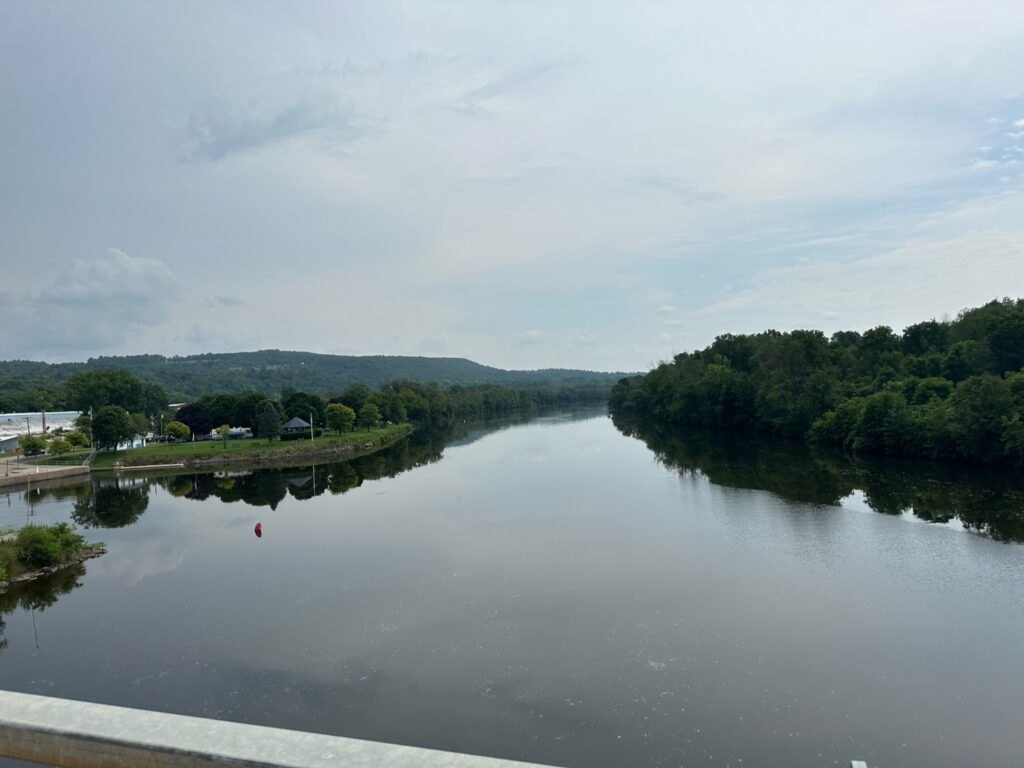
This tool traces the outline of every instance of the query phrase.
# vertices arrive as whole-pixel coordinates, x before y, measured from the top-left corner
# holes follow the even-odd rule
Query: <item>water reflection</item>
[[[92,493],[82,495],[75,500],[71,516],[75,523],[86,528],[119,528],[133,524],[147,509],[149,502],[149,489],[147,484],[120,483],[111,479],[97,481],[93,483]]]
[[[870,510],[891,515],[909,513],[928,522],[947,523],[956,519],[966,528],[1001,541],[1024,542],[1024,479],[1020,475],[983,467],[855,455],[831,449],[817,449],[798,443],[756,436],[695,430],[669,430],[616,418],[615,425],[625,434],[643,441],[662,464],[685,473],[698,473],[717,485],[736,488],[766,490],[788,500],[826,505],[837,505],[859,490]]]
[[[391,477],[415,468],[440,461],[445,447],[453,441],[470,442],[492,432],[493,428],[485,430],[451,428],[443,430],[419,432],[382,451],[341,462],[296,467],[202,473],[152,479],[172,495],[200,501],[215,497],[226,503],[241,502],[257,507],[266,506],[273,510],[287,496],[300,500],[308,499],[327,494],[340,495],[360,486],[365,481]]]
[[[6,625],[3,617],[17,610],[32,611],[43,611],[56,603],[59,597],[82,585],[79,580],[85,573],[85,565],[80,563],[60,570],[50,575],[27,582],[13,585],[0,596],[0,650],[7,647],[8,642],[5,636]]]

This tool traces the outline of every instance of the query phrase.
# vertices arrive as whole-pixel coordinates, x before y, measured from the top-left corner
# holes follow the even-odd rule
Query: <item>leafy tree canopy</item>
[[[115,405],[107,405],[95,411],[92,423],[93,439],[98,447],[104,449],[111,449],[116,448],[117,444],[130,439],[136,434],[135,427],[128,412],[122,407]]]
[[[710,427],[770,433],[839,444],[849,448],[892,454],[967,459],[977,462],[1024,462],[1024,300],[1005,299],[964,311],[953,321],[930,320],[909,326],[899,335],[883,325],[864,332],[839,331],[827,339],[819,331],[767,332],[743,336],[725,335],[703,350],[680,354],[643,376],[625,377],[614,386],[608,403],[614,414],[661,424]]]

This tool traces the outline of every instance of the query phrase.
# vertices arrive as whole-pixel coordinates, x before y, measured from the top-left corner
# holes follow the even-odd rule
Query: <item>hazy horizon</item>
[[[793,0],[770,6],[735,0],[712,4],[504,3],[231,3],[126,4],[100,2],[8,4],[0,14],[0,246],[0,358],[59,361],[128,354],[178,355],[277,348],[332,354],[461,357],[503,369],[570,368],[633,372],[728,333],[815,328],[825,331],[906,325],[1024,291],[1024,5],[1006,0],[822,4]]]

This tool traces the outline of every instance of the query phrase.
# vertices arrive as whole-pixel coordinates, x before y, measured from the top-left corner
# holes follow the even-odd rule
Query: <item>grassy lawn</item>
[[[188,458],[205,458],[220,455],[244,456],[247,452],[264,454],[268,452],[285,454],[314,452],[318,449],[349,445],[361,447],[371,442],[375,446],[392,442],[410,431],[409,425],[400,424],[387,426],[367,431],[353,431],[339,435],[325,434],[311,440],[268,441],[260,439],[244,439],[172,443],[158,443],[124,451],[107,451],[99,453],[91,465],[95,469],[111,468],[117,461],[137,465],[185,462]]]
[[[57,466],[64,465],[79,465],[83,463],[90,453],[89,449],[74,451],[61,455],[50,455],[27,459],[30,464]]]

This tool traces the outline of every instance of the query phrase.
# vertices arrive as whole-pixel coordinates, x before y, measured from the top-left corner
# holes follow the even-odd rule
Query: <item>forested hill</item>
[[[142,380],[160,384],[173,401],[191,400],[210,392],[239,392],[251,390],[273,393],[294,389],[325,395],[337,393],[350,384],[358,382],[374,387],[399,379],[440,385],[489,383],[513,387],[576,386],[611,385],[624,374],[565,369],[514,371],[485,366],[463,358],[388,356],[344,356],[273,350],[252,352],[222,353],[172,357],[155,355],[100,357],[81,363],[48,363],[28,361],[0,361],[0,411],[43,407],[48,396],[72,375],[82,371],[114,368],[127,370]],[[43,401],[37,405],[27,403],[37,396]]]
[[[742,431],[756,431],[841,445],[853,449],[881,453],[1024,465],[1024,300],[1006,299],[963,311],[952,321],[929,320],[909,326],[899,333],[883,325],[862,333],[844,330],[827,337],[820,331],[802,330],[785,333],[771,330],[751,335],[722,335],[704,350],[681,354],[641,377],[626,378],[614,387],[609,405],[615,417],[664,425],[701,426]]]

